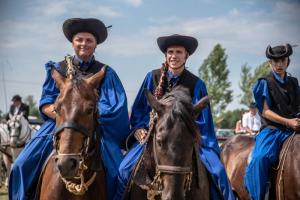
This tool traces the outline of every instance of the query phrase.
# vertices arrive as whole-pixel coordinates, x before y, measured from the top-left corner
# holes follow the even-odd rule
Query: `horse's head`
[[[9,119],[7,123],[9,128],[10,144],[11,147],[16,147],[18,143],[20,134],[21,134],[21,128],[22,124],[21,121],[23,117],[23,113],[17,115],[13,115],[9,114]]]
[[[90,161],[86,158],[95,153],[92,151],[97,151],[97,145],[99,145],[98,139],[98,134],[96,134],[97,118],[98,111],[97,107],[98,93],[98,87],[105,74],[105,66],[99,72],[90,77],[77,76],[70,78],[66,78],[59,74],[56,70],[52,69],[52,76],[58,86],[60,93],[54,105],[56,114],[56,130],[54,138],[54,146],[56,153],[55,158],[55,162],[60,172],[60,175],[64,178],[72,178],[80,176],[88,166]]]
[[[150,133],[153,137],[153,154],[156,166],[156,179],[161,179],[156,183],[160,184],[162,198],[167,200],[172,199],[180,200],[185,199],[185,193],[190,187],[192,176],[193,151],[195,146],[198,149],[200,137],[199,130],[197,125],[195,119],[199,112],[206,104],[208,98],[206,98],[200,102],[195,106],[193,106],[189,92],[186,88],[181,87],[177,87],[167,94],[159,101],[155,99],[150,92],[146,92],[146,96],[150,105],[156,113],[156,121]]]

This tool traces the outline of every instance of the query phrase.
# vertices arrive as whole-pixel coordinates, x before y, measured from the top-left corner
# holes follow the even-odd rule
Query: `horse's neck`
[[[32,131],[28,121],[22,116],[20,119],[21,127],[20,137],[19,137],[20,139],[25,138],[29,135],[27,134],[31,134]]]
[[[4,124],[0,124],[0,130],[1,144],[8,143],[9,143],[9,132],[7,127],[8,126]]]

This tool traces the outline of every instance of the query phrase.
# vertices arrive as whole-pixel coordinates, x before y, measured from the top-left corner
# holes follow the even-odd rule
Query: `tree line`
[[[206,84],[207,90],[210,97],[210,103],[213,116],[216,127],[221,128],[234,128],[237,121],[241,118],[241,113],[246,109],[240,108],[234,110],[228,111],[227,112],[226,108],[233,100],[233,90],[230,89],[231,85],[231,82],[228,77],[229,73],[227,62],[228,57],[225,52],[225,48],[224,48],[219,44],[217,44],[199,68],[199,76]],[[269,73],[269,66],[267,61],[256,67],[255,67],[254,71],[247,63],[241,66],[241,70],[239,86],[242,92],[239,96],[240,98],[239,103],[247,108],[253,100],[252,88],[257,79]]]

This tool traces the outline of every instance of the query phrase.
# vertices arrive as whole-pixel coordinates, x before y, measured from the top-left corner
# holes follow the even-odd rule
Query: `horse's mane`
[[[192,136],[194,137],[197,143],[200,143],[200,138],[199,129],[195,121],[193,108],[192,101],[189,91],[187,88],[180,86],[176,86],[176,87],[172,89],[172,91],[163,96],[161,100],[160,100],[162,103],[171,105],[169,116],[167,119],[166,123],[169,124],[174,124],[174,121],[179,118],[185,123],[187,128],[189,128],[189,132],[193,134]]]

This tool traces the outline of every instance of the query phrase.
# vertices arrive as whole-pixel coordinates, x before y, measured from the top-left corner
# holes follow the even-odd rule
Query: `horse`
[[[52,76],[58,86],[60,93],[56,100],[54,105],[56,114],[56,127],[53,139],[54,149],[47,161],[40,177],[38,186],[37,199],[46,200],[73,199],[79,200],[90,199],[100,199],[104,200],[106,198],[105,177],[103,166],[101,165],[100,144],[100,139],[97,104],[98,98],[98,87],[105,74],[105,66],[100,71],[91,76],[80,76],[80,75],[64,77],[56,70],[52,68]]]
[[[152,199],[175,200],[180,200],[187,199],[191,200],[198,199],[209,199],[209,187],[208,176],[203,164],[200,161],[198,151],[200,147],[200,136],[198,127],[195,121],[195,118],[203,107],[204,108],[208,101],[208,96],[201,100],[197,105],[193,107],[191,102],[191,98],[188,90],[178,85],[169,93],[163,96],[161,100],[157,100],[149,91],[145,92],[148,101],[153,110],[151,111],[150,126],[146,147],[143,154],[138,162],[137,166],[133,172],[131,181],[127,187],[125,194],[123,195],[123,199]]]
[[[22,113],[19,114],[13,115],[9,114],[9,118],[6,124],[1,124],[0,129],[0,136],[1,142],[0,147],[0,151],[2,154],[6,170],[6,174],[10,174],[11,166],[16,159],[17,157],[23,149],[25,145],[32,137],[35,131],[32,129],[29,123],[25,118]],[[8,182],[8,177],[6,177],[5,185],[7,186]]]
[[[288,199],[292,200],[295,199],[300,199],[300,170],[299,166],[300,162],[300,155],[296,152],[300,152],[300,137],[299,132],[293,134],[283,143],[282,148],[280,152],[277,166],[272,167],[270,175],[271,186],[269,192],[269,199],[277,199],[275,200]],[[233,190],[238,198],[242,200],[250,200],[249,195],[244,185],[244,177],[246,168],[248,163],[248,159],[252,159],[250,154],[255,143],[254,137],[243,135],[236,135],[226,141],[223,145],[221,153],[221,159],[224,164],[229,179],[232,185]]]

